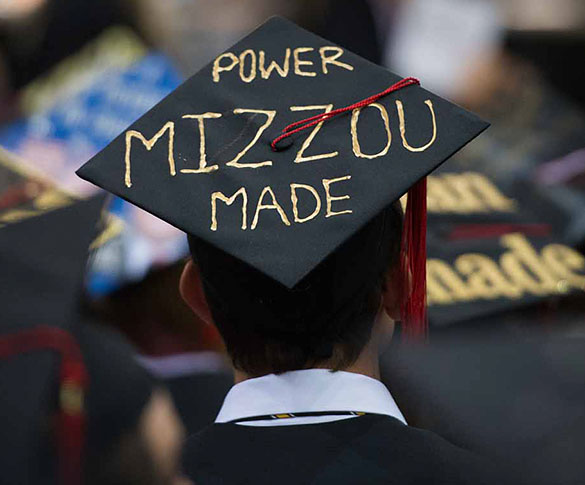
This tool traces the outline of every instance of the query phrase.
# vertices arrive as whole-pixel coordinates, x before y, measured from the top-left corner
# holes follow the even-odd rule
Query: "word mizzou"
[[[365,107],[354,109],[351,116],[350,129],[353,153],[358,158],[373,159],[384,156],[388,153],[392,143],[392,134],[390,129],[388,112],[384,106],[378,103],[373,103]],[[125,184],[129,189],[132,185],[131,167],[133,140],[139,140],[149,152],[164,134],[168,134],[168,152],[167,159],[170,175],[174,177],[177,173],[174,155],[175,125],[174,121],[167,121],[149,140],[138,130],[128,130],[125,134]],[[361,111],[372,107],[378,111],[386,133],[386,140],[383,147],[377,152],[368,154],[363,152],[360,143],[358,133],[358,123]],[[231,167],[256,169],[261,167],[272,166],[273,162],[270,160],[245,163],[241,161],[244,157],[260,139],[261,135],[271,126],[277,114],[276,110],[249,109],[237,108],[232,111],[237,115],[249,114],[265,116],[266,120],[259,127],[253,138],[232,160],[228,161],[225,165]],[[206,151],[206,121],[222,118],[222,113],[207,112],[200,114],[184,114],[182,119],[196,119],[199,133],[199,162],[197,168],[185,168],[179,171],[184,174],[204,174],[213,172],[219,169],[218,164],[208,162]],[[432,100],[427,100],[423,103],[429,108],[432,124],[432,131],[429,141],[423,145],[415,148],[407,141],[405,113],[403,103],[399,100],[395,100],[399,123],[400,134],[403,148],[411,152],[423,152],[433,145],[437,138],[437,122]],[[293,162],[300,163],[339,156],[339,151],[309,156],[304,154],[317,136],[324,122],[319,122],[313,129],[303,143]],[[331,112],[333,108],[332,103],[327,105],[295,106],[290,107],[290,111],[300,111],[319,110],[323,113]]]
[[[382,104],[373,103],[362,108],[357,108],[352,111],[350,122],[350,132],[353,155],[357,158],[374,159],[387,155],[392,144],[392,137],[388,111]],[[168,121],[149,139],[140,131],[130,130],[125,133],[125,169],[124,182],[127,188],[132,188],[132,164],[134,140],[138,141],[150,152],[163,136],[167,134],[167,160],[170,176],[177,176],[174,150],[176,133],[174,121]],[[233,159],[225,163],[225,166],[238,169],[257,169],[273,166],[273,160],[246,160],[246,155],[259,141],[262,135],[272,124],[277,114],[276,110],[236,108],[232,114],[259,116],[264,117],[251,140],[244,139],[240,150]],[[206,150],[206,131],[224,115],[216,112],[207,112],[199,114],[185,114],[181,118],[195,120],[199,136],[199,162],[194,168],[183,168],[178,171],[182,174],[210,174],[220,169],[219,164],[208,160]],[[321,210],[321,201],[314,187],[291,184],[291,204],[295,222],[303,223],[316,217]],[[360,143],[358,129],[360,114],[363,109],[371,109],[378,113],[380,122],[386,136],[377,152],[365,153]],[[424,103],[429,112],[432,129],[427,142],[419,146],[412,146],[407,137],[405,108],[401,100],[395,100],[395,106],[399,123],[399,129],[402,147],[409,152],[418,153],[426,151],[434,144],[437,138],[437,119],[432,101],[428,98]],[[315,125],[302,144],[294,159],[294,163],[303,163],[332,158],[339,156],[339,151],[309,155],[306,154],[321,130],[324,121]],[[270,186],[266,186],[258,199],[251,229],[256,228],[260,211],[270,209],[277,211],[284,225],[290,225],[289,219],[276,199]],[[231,206],[236,197],[241,197],[244,208],[248,202],[248,196],[245,186],[230,196],[217,191],[210,194],[211,230],[217,230],[217,200]],[[299,189],[315,198],[315,211],[309,216],[301,217],[297,212],[297,193]],[[350,175],[338,178],[324,179],[326,217],[353,213],[348,209],[338,212],[332,211],[330,203],[334,200],[329,193],[329,185],[344,180],[350,180]],[[290,111],[318,111],[326,113],[333,111],[333,104],[325,105],[291,106]],[[272,199],[270,204],[264,204],[264,196],[268,196]],[[242,226],[243,231],[247,228],[246,218],[244,214]]]

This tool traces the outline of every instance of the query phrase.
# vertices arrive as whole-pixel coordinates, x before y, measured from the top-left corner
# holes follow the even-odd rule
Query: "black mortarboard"
[[[427,271],[427,300],[430,323],[436,327],[455,324],[478,325],[491,318],[494,324],[505,325],[506,319],[500,317],[506,311],[509,316],[523,308],[539,306],[543,308],[570,294],[576,296],[585,289],[585,280],[582,276],[585,260],[581,253],[567,245],[561,229],[566,218],[561,210],[527,183],[518,186],[513,199],[510,191],[481,173],[470,171],[441,171],[428,177],[428,223],[429,229]]]
[[[35,326],[39,324],[64,326],[66,322],[70,322],[81,287],[81,283],[88,257],[88,249],[98,230],[98,223],[105,201],[104,195],[77,203],[41,216],[34,217],[0,229],[0,258],[2,270],[0,277],[0,304],[2,311],[4,332],[13,326],[19,330],[27,326]]]
[[[404,79],[279,17],[273,17],[201,70],[138,120],[77,172],[79,176],[145,209],[182,230],[226,252],[291,289],[360,228],[413,187],[418,187],[418,206],[407,212],[406,224],[414,229],[405,231],[413,249],[408,256],[420,260],[414,278],[424,280],[424,247],[416,244],[417,236],[424,233],[424,184],[416,183],[489,126],[476,116],[416,85],[417,80]],[[413,294],[425,296],[416,285]]]
[[[102,450],[117,436],[134,425],[150,395],[152,384],[145,371],[140,368],[126,345],[102,330],[81,324],[76,311],[90,244],[96,233],[97,222],[104,205],[104,197],[100,196],[0,229],[0,306],[2,310],[2,327],[0,331],[0,378],[2,393],[0,404],[2,435],[0,465],[2,472],[1,483],[55,483],[78,484],[81,477],[84,443],[94,450]]]
[[[48,180],[37,173],[25,168],[7,152],[0,147],[0,228],[6,225],[16,223],[27,218],[36,216],[41,214],[73,203],[75,198],[58,187]]]
[[[483,237],[448,241],[431,238],[428,247],[427,276],[427,300],[430,325],[436,327],[467,323],[472,326],[481,322],[481,318],[486,318],[548,302],[558,303],[559,298],[570,295],[577,296],[585,290],[585,278],[583,274],[585,259],[581,253],[549,236],[535,236],[520,232],[495,232],[507,228],[486,223],[483,228],[479,225],[475,230],[485,232]],[[503,318],[498,318],[502,326],[506,323]],[[537,228],[547,225],[535,224]]]

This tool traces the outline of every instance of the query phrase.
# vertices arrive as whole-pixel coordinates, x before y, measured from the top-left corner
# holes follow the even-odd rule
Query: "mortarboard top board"
[[[0,304],[2,308],[2,348],[6,347],[6,342],[13,344],[13,337],[40,327],[52,328],[69,333],[72,327],[74,311],[88,255],[88,248],[96,232],[96,225],[103,208],[105,197],[101,196],[4,227],[0,232]],[[2,400],[3,432],[4,441],[1,468],[5,478],[13,477],[13,483],[34,483],[41,478],[37,473],[51,473],[49,463],[39,461],[45,455],[40,436],[44,436],[47,430],[47,417],[53,407],[53,384],[58,374],[58,354],[42,347],[37,351],[2,357],[0,364],[0,376],[4,396]],[[50,477],[41,476],[50,483]]]
[[[483,318],[491,322],[492,328],[505,326],[507,320],[501,317],[504,312],[511,316],[515,312],[540,304],[554,303],[555,308],[560,298],[582,295],[585,285],[585,257],[577,250],[561,243],[557,238],[546,235],[542,236],[514,231],[496,232],[507,226],[484,224],[483,237],[456,240],[430,239],[428,246],[427,273],[427,302],[430,325],[435,328],[459,324],[471,327],[481,324]],[[536,322],[525,321],[526,314],[518,316],[521,323],[535,325]]]
[[[489,125],[461,108],[392,73],[279,17],[273,17],[193,76],[132,125],[77,171],[79,176],[143,208],[185,232],[224,251],[291,289],[351,236]],[[298,134],[291,126],[285,139],[282,130],[289,125],[332,110],[344,108],[390,88],[404,88],[378,98],[370,106],[344,112],[322,123],[316,122]]]
[[[519,180],[508,186],[480,171],[469,167],[463,170],[454,169],[447,163],[427,178],[427,207],[429,232],[446,242],[450,242],[460,239],[468,239],[488,237],[498,232],[521,232],[529,236],[542,237],[551,236],[563,242],[572,242],[564,235],[571,221],[569,204],[577,202],[569,195],[565,204],[545,187],[540,187],[531,180]]]
[[[454,169],[450,164],[446,164],[427,177],[427,202],[428,228],[438,236],[445,239],[449,239],[454,229],[459,226],[472,225],[481,223],[504,224],[512,225],[538,221],[517,198],[517,193],[503,187],[489,176],[469,166],[466,170]]]
[[[129,428],[150,394],[151,384],[149,379],[133,360],[130,348],[118,338],[91,326],[82,324],[76,311],[90,246],[98,228],[98,221],[103,213],[105,197],[101,195],[0,229],[0,303],[2,307],[2,327],[0,333],[0,379],[3,395],[0,404],[3,431],[2,436],[0,464],[2,483],[56,483],[59,473],[63,483],[78,483],[80,454],[85,441],[94,448],[105,446],[121,431]],[[86,402],[77,400],[75,389],[87,390]],[[56,463],[61,458],[68,466],[57,472]]]
[[[41,214],[75,202],[77,198],[56,186],[39,172],[27,168],[22,162],[0,146],[0,229],[4,226],[19,222],[27,218],[37,216]]]
[[[514,312],[538,305],[542,308],[546,305],[568,295],[576,296],[585,289],[585,258],[577,250],[568,246],[559,229],[565,219],[559,208],[528,183],[518,184],[513,199],[510,192],[482,173],[467,170],[454,172],[441,169],[428,178],[428,222],[429,230],[427,264],[427,301],[430,324],[434,327],[461,324],[468,326],[482,325],[491,320],[494,325],[503,326],[508,323],[502,313],[512,318]]]
[[[20,160],[0,147],[0,229],[6,226],[20,222],[29,218],[37,217],[49,212],[71,205],[83,200],[56,185],[42,174],[23,165]],[[103,224],[103,230],[92,243],[92,248],[100,247],[120,233],[123,227],[123,222],[113,214],[107,214]]]
[[[98,232],[97,226],[106,198],[102,195],[63,208],[4,227],[0,231],[0,258],[2,270],[0,277],[0,304],[3,309],[4,330],[8,326],[14,326],[21,330],[25,326],[34,326],[42,323],[48,325],[64,325],[69,319],[81,286],[90,244]]]

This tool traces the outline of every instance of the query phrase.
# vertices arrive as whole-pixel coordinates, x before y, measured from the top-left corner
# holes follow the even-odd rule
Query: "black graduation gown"
[[[164,379],[164,383],[171,394],[175,405],[188,435],[198,432],[214,421],[227,393],[233,385],[233,374],[226,372],[211,372],[207,373],[197,373]],[[201,399],[203,394],[206,399]]]
[[[467,484],[474,485],[511,483],[508,476],[494,464],[451,444],[434,433],[407,426],[392,417],[367,415],[361,417],[327,423],[287,426],[255,427],[232,424],[214,424],[187,439],[184,455],[184,471],[197,485],[222,484],[337,484],[441,484],[448,485]]]

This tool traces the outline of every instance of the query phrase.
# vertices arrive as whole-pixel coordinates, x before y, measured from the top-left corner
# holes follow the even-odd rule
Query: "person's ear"
[[[213,325],[212,315],[206,300],[200,275],[198,268],[190,259],[185,266],[182,273],[179,284],[179,290],[182,297],[185,302],[199,318],[208,324]]]
[[[406,286],[410,287],[411,283],[411,278],[408,278],[408,284],[405,283],[402,273],[401,268],[398,266],[388,271],[386,278],[386,282],[385,291],[383,295],[383,305],[386,312],[389,317],[396,321],[401,320],[401,304],[406,295],[405,292],[410,292],[410,288],[406,288]]]

